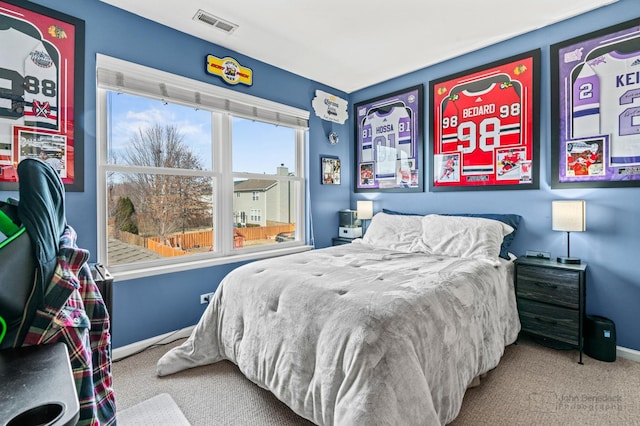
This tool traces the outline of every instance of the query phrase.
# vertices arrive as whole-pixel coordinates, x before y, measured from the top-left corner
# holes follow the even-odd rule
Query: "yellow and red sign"
[[[249,68],[241,66],[235,59],[229,57],[219,58],[212,55],[207,55],[206,60],[206,71],[207,73],[221,77],[226,83],[234,85],[240,83],[251,86],[252,84],[252,70]]]

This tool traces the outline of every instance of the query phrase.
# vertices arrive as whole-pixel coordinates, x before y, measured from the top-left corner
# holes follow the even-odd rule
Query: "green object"
[[[7,326],[5,321],[1,315],[0,318],[0,325],[2,328],[2,330],[0,332],[0,342],[1,344],[5,336],[7,330]]]
[[[0,231],[7,236],[11,236],[19,230],[19,226],[14,223],[13,221],[4,211],[0,210]]]
[[[0,243],[0,249],[4,247],[19,237],[25,232],[26,232],[26,228],[22,227],[18,228],[16,228],[16,231],[7,238],[1,242]]]

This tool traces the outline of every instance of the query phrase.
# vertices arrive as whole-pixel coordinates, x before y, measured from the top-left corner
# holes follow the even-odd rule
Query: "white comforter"
[[[161,376],[226,359],[235,363],[247,378],[270,391],[299,415],[321,425],[435,425],[448,423],[458,415],[466,388],[475,377],[497,366],[506,345],[514,342],[520,329],[513,287],[513,264],[503,260],[497,267],[484,261],[375,249],[365,244],[354,243],[250,263],[231,272],[220,284],[213,299],[189,339],[163,356],[158,362],[157,373]]]

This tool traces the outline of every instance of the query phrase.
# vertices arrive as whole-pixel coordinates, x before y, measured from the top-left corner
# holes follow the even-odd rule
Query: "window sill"
[[[243,253],[236,255],[199,260],[172,265],[150,267],[119,271],[117,267],[109,267],[109,271],[116,281],[123,281],[146,277],[209,267],[227,264],[270,258],[312,250],[314,246],[306,245],[298,246],[259,252]]]

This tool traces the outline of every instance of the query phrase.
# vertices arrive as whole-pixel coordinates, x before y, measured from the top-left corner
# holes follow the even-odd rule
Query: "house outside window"
[[[257,209],[253,209],[252,211],[251,209],[251,221],[254,223],[258,223],[258,225],[261,221],[261,210]]]
[[[116,273],[144,276],[149,269],[181,270],[240,260],[269,256],[269,252],[287,247],[304,246],[304,224],[305,176],[304,165],[307,112],[104,56],[98,54],[98,145],[97,174],[99,219],[98,260]],[[278,233],[295,231],[296,241],[278,244],[275,237]],[[256,107],[245,107],[252,100]],[[243,243],[236,244],[239,236]]]

